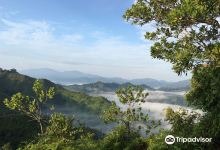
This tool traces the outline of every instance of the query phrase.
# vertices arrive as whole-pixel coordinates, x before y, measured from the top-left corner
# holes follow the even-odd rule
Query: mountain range
[[[151,79],[153,78],[134,79],[130,80],[118,77],[111,78],[109,77],[104,77],[97,75],[85,73],[77,71],[64,71],[62,72],[46,68],[41,68],[43,69],[35,69],[21,70],[20,73],[33,77],[38,78],[42,78],[50,80],[56,83],[65,85],[82,84],[86,84],[98,82],[109,83],[116,83],[120,84],[124,83],[128,83],[128,82],[135,85],[146,85],[156,89],[171,90],[171,91],[177,89],[189,89],[190,85],[190,80],[185,80],[176,82],[172,82],[161,80]]]
[[[21,73],[32,77],[39,78],[43,78],[48,79],[52,81],[57,83],[66,85],[69,84],[80,84],[93,83],[98,81],[107,82],[113,82],[122,83],[126,81],[125,79],[119,78],[108,78],[97,75],[90,74],[77,71],[64,71],[62,72],[46,68],[42,68],[44,69],[35,69],[23,70],[19,72]]]

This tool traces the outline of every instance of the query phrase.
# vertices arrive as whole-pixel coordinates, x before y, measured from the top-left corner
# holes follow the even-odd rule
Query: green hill
[[[54,99],[50,102],[56,106],[60,107],[61,106],[71,106],[78,110],[82,111],[83,110],[87,112],[95,113],[99,113],[103,110],[108,107],[109,103],[108,100],[102,97],[94,97],[78,92],[72,92],[65,89],[63,87],[48,80],[42,79],[43,84],[45,88],[51,87],[55,87],[56,94]],[[16,70],[2,70],[1,68],[0,73],[0,97],[1,103],[4,98],[9,97],[18,92],[20,92],[26,95],[33,95],[32,89],[33,83],[36,79],[17,73]]]
[[[107,83],[101,82],[97,82],[95,83],[86,84],[80,85],[78,85],[74,84],[76,85],[63,86],[67,89],[73,91],[81,92],[86,93],[92,93],[109,92],[115,92],[118,88],[130,86],[136,86],[128,82],[126,83],[121,84],[115,83]],[[154,89],[146,85],[139,85],[145,89],[151,90],[155,90]]]
[[[0,69],[0,130],[0,147],[4,143],[10,142],[13,146],[18,144],[29,139],[31,140],[36,135],[38,131],[38,127],[34,121],[30,121],[29,118],[17,112],[11,111],[6,108],[3,103],[4,98],[10,98],[14,93],[20,92],[26,95],[33,96],[32,88],[33,84],[36,79],[20,74],[13,69],[11,70],[6,70]],[[43,82],[44,88],[54,87],[56,92],[54,99],[49,102],[55,106],[55,111],[62,112],[67,115],[74,115],[82,122],[91,127],[99,125],[102,123],[99,119],[99,114],[108,107],[109,107],[110,103],[108,100],[103,97],[94,97],[78,92],[72,92],[65,89],[63,87],[48,80],[42,79],[41,81]]]

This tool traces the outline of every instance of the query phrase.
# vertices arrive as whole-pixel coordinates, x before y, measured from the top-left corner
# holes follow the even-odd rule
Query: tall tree
[[[153,57],[166,60],[170,62],[174,65],[173,68],[178,74],[188,71],[205,64],[209,64],[215,66],[220,66],[220,52],[219,50],[220,46],[219,39],[220,37],[219,32],[220,26],[219,22],[220,12],[220,1],[218,0],[149,0],[139,0],[128,10],[127,10],[124,16],[126,19],[134,24],[143,25],[151,23],[155,24],[156,30],[150,32],[146,32],[145,37],[147,39],[155,41],[154,45],[151,48],[151,53]]]
[[[123,108],[119,108],[115,103],[112,103],[112,105],[108,110],[104,111],[102,118],[108,123],[109,122],[116,122],[119,124],[112,131],[105,136],[101,143],[100,148],[102,150],[108,149],[111,150],[119,150],[124,149],[131,150],[135,149],[139,150],[147,149],[147,147],[146,140],[140,136],[139,130],[144,131],[144,129],[149,136],[151,132],[151,131],[160,125],[160,121],[156,121],[149,118],[148,114],[144,113],[142,110],[141,104],[145,102],[148,95],[149,94],[145,92],[143,88],[136,86],[127,86],[129,87],[117,89],[116,93],[117,95],[121,104],[123,104]]]
[[[7,97],[4,101],[4,103],[9,109],[18,111],[28,116],[39,123],[41,134],[44,132],[43,127],[43,123],[44,119],[42,110],[43,104],[44,104],[50,99],[52,99],[55,93],[53,87],[51,87],[48,89],[44,90],[43,85],[40,81],[41,80],[36,80],[34,83],[33,88],[34,94],[35,92],[35,97],[31,97],[22,95],[22,93],[17,93],[12,96],[11,99],[7,99]]]
[[[124,108],[122,109],[118,107],[117,107],[116,103],[112,103],[112,105],[108,110],[104,111],[103,116],[102,116],[105,122],[116,122],[120,125],[124,126],[127,130],[129,134],[137,129],[136,125],[138,124],[136,123],[140,123],[139,128],[138,126],[139,129],[144,128],[145,128],[147,133],[148,133],[153,129],[160,125],[160,120],[156,121],[149,118],[148,114],[144,113],[142,110],[141,104],[145,102],[148,95],[148,93],[144,91],[144,89],[138,86],[127,86],[129,87],[117,89],[116,93],[117,95],[121,104],[123,104]]]
[[[193,76],[191,82],[192,89],[187,93],[186,98],[190,105],[203,110],[205,113],[200,119],[200,121],[196,121],[194,128],[198,134],[213,137],[213,142],[217,148],[220,143],[220,110],[220,41],[220,1],[218,0],[138,0],[125,12],[124,17],[125,19],[133,24],[142,26],[151,24],[155,26],[155,30],[147,32],[146,31],[145,38],[155,42],[151,48],[151,53],[152,57],[167,61],[173,64],[174,71],[179,75],[186,73],[191,71]]]

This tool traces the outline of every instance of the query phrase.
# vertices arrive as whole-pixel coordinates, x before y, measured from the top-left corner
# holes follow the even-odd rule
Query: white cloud
[[[133,4],[136,4],[138,1],[139,0],[134,0]]]
[[[69,35],[65,35],[60,38],[66,42],[71,43],[82,41],[81,40],[83,39],[83,36],[79,34],[73,34]]]
[[[44,43],[49,42],[53,40],[52,31],[53,33],[53,28],[52,28],[45,22],[33,21],[29,21],[24,23],[20,23],[14,22],[8,20],[2,19],[1,21],[5,26],[6,30],[0,32],[0,40],[8,44],[19,44],[38,43]]]
[[[1,19],[0,25],[5,27],[0,32],[0,54],[1,52],[0,61],[1,66],[8,68],[14,67],[19,69],[36,68],[43,68],[47,67],[59,70],[78,70],[90,73],[99,74],[105,76],[119,76],[127,78],[132,78],[151,77],[161,79],[175,80],[179,78],[171,71],[171,67],[170,65],[157,60],[152,60],[149,49],[151,43],[136,44],[125,41],[122,36],[111,36],[99,31],[91,31],[91,33],[69,33],[57,32],[56,26],[52,25],[45,21],[32,21],[34,20],[18,22]],[[61,33],[63,34],[56,34]]]
[[[7,9],[6,7],[0,6],[0,18],[9,18],[14,16],[15,15],[19,14],[21,12],[17,11],[12,11]]]

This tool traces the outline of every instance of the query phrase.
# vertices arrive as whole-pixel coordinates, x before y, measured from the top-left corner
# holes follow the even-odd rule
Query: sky
[[[134,26],[126,22],[123,18],[123,14],[134,2],[134,0],[95,0],[91,1],[85,0],[20,0],[0,0],[0,67],[7,69],[15,68],[19,70],[41,68],[50,68],[58,71],[75,70],[87,73],[95,74],[107,77],[121,77],[129,79],[140,78],[151,78],[163,80],[174,81],[182,80],[190,78],[190,76],[178,76],[173,72],[171,64],[160,60],[154,59],[150,56],[150,48],[153,43],[144,39],[144,32],[155,29],[152,25],[147,25],[143,27]]]

